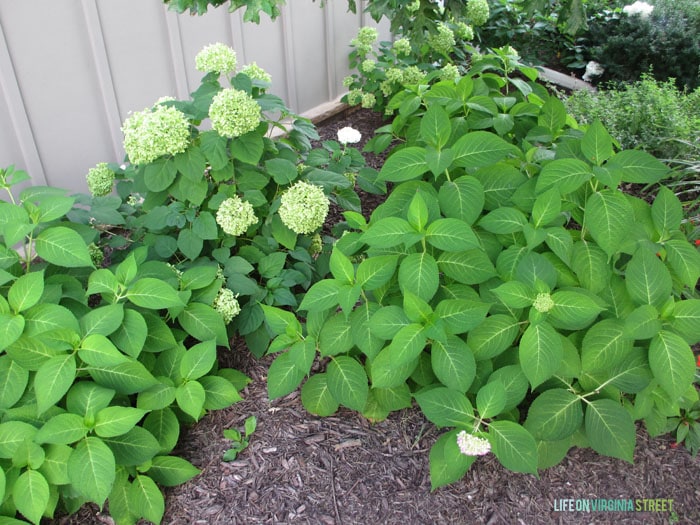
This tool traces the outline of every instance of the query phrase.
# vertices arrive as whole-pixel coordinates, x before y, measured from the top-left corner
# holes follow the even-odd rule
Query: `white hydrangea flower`
[[[329,210],[329,202],[321,187],[300,180],[284,192],[281,197],[281,204],[279,210],[279,215],[283,223],[294,232],[301,234],[312,233],[323,225]]]
[[[590,81],[594,78],[599,76],[603,74],[605,70],[600,64],[594,61],[589,61],[586,66],[585,73],[581,78],[585,81]]]
[[[340,129],[337,133],[338,140],[342,145],[358,143],[361,139],[361,133],[357,130],[351,127],[345,127]]]
[[[123,122],[122,130],[124,137],[124,148],[132,164],[143,164],[151,162],[164,155],[175,155],[186,150],[190,141],[190,124],[184,113],[172,107],[160,105],[133,114]]]
[[[221,288],[213,303],[213,307],[222,317],[225,323],[228,324],[239,314],[241,310],[240,305],[237,300],[237,296],[234,292],[227,288]]]
[[[241,199],[237,195],[223,201],[217,210],[216,221],[222,228],[225,233],[235,236],[239,236],[245,232],[251,225],[255,224],[258,220],[250,203]]]
[[[457,435],[457,443],[462,454],[469,456],[479,456],[488,454],[491,450],[491,446],[489,441],[483,438],[478,437],[468,433],[462,429]]]
[[[654,6],[646,2],[642,1],[636,1],[632,4],[628,5],[623,8],[623,12],[629,16],[639,15],[643,19],[647,19],[654,9]]]
[[[245,74],[252,79],[259,80],[264,82],[271,83],[271,75],[258,65],[255,61],[241,68],[241,72]]]
[[[195,66],[198,71],[208,73],[212,72],[221,73],[227,73],[235,70],[237,63],[237,56],[235,51],[230,47],[222,43],[215,43],[204,47],[195,57]]]
[[[240,90],[229,88],[221,91],[214,97],[209,112],[212,126],[220,135],[230,138],[238,137],[256,129],[260,123],[261,115],[261,108],[249,94]]]
[[[154,106],[157,105],[163,104],[167,102],[173,101],[177,100],[174,97],[170,96],[163,96],[159,98],[158,98],[154,104]]]
[[[89,170],[86,179],[89,190],[93,196],[98,197],[107,195],[112,191],[115,175],[113,171],[108,167],[107,163],[100,163]]]

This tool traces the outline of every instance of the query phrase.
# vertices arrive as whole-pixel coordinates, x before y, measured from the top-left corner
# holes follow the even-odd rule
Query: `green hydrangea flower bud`
[[[213,307],[222,317],[225,323],[228,324],[239,314],[241,310],[240,305],[237,300],[237,296],[234,292],[227,288],[221,288],[213,303]]]
[[[241,199],[237,195],[223,201],[217,210],[216,221],[222,228],[225,233],[235,236],[239,236],[245,232],[251,225],[255,224],[258,220],[250,203]]]
[[[367,109],[372,109],[376,103],[376,96],[372,93],[363,93],[361,100],[361,107]]]
[[[455,34],[461,39],[466,41],[470,41],[474,39],[474,32],[472,26],[468,25],[462,21],[456,23]]]
[[[555,304],[549,293],[544,292],[538,293],[533,303],[533,306],[538,312],[543,313],[549,312],[554,306]]]
[[[408,85],[420,84],[424,80],[425,74],[416,66],[410,66],[403,70],[403,84]]]
[[[198,71],[208,73],[212,72],[219,73],[227,73],[235,70],[237,63],[237,56],[235,51],[230,47],[222,43],[215,43],[205,47],[195,56],[195,66]]]
[[[100,163],[89,170],[86,179],[89,190],[93,196],[98,197],[108,195],[112,191],[115,178],[115,173],[108,167],[107,163]]]
[[[408,38],[403,37],[398,39],[393,43],[392,47],[395,52],[399,55],[410,55],[412,50],[410,42]]]
[[[441,80],[450,80],[454,81],[455,79],[459,77],[459,70],[457,66],[453,64],[446,64],[440,71],[440,76]]]
[[[478,27],[486,23],[490,15],[489,5],[487,0],[467,0],[466,13],[468,18],[472,24]]]
[[[390,68],[386,70],[386,75],[387,81],[394,83],[402,83],[404,75],[402,69],[394,67],[395,68]]]
[[[256,129],[260,123],[261,117],[261,108],[253,98],[246,92],[235,89],[224,89],[214,97],[209,111],[213,129],[222,136],[230,138],[238,137]]]
[[[453,49],[456,42],[453,31],[445,23],[440,23],[437,27],[437,33],[428,35],[428,44],[436,51],[446,55],[452,52]]]
[[[318,232],[312,238],[308,250],[308,252],[312,257],[318,255],[322,252],[323,244],[321,236]]]
[[[361,90],[359,89],[353,89],[348,93],[347,98],[348,104],[352,106],[360,104],[362,100],[362,96],[363,94]]]
[[[367,59],[362,62],[361,66],[361,70],[365,73],[369,74],[370,73],[374,70],[376,66],[376,62],[371,59]]]
[[[175,155],[186,150],[190,142],[190,124],[185,114],[173,107],[159,105],[133,114],[123,122],[122,130],[124,137],[124,147],[131,164],[147,164],[165,155]]]
[[[279,210],[279,215],[283,223],[294,232],[301,234],[312,233],[323,225],[329,210],[329,201],[321,187],[300,180],[284,192],[281,197],[281,202]]]
[[[360,28],[357,35],[357,40],[362,44],[368,45],[372,45],[378,38],[378,30],[373,27],[365,26]]]
[[[413,0],[411,3],[406,6],[406,10],[410,13],[414,13],[420,9],[420,0]]]
[[[255,61],[241,68],[241,72],[245,74],[249,77],[254,80],[259,80],[267,83],[271,83],[272,79],[270,74],[266,72],[263,68],[259,67]]]
[[[394,90],[392,83],[392,82],[391,82],[387,80],[381,82],[379,87],[384,97],[389,98],[393,92]]]
[[[354,78],[351,76],[347,76],[343,78],[342,84],[344,87],[348,87],[352,86],[354,82]]]

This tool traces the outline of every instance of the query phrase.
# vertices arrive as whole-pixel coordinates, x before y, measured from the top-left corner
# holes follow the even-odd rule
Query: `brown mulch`
[[[253,380],[242,393],[245,400],[225,410],[213,412],[183,433],[176,452],[203,470],[201,474],[186,484],[166,490],[166,512],[163,523],[175,525],[204,524],[416,525],[421,524],[625,524],[700,523],[700,458],[692,458],[684,447],[672,448],[669,435],[652,439],[640,427],[633,464],[599,455],[589,449],[572,449],[562,463],[535,476],[513,473],[503,468],[492,454],[478,459],[461,482],[431,492],[428,460],[430,447],[441,433],[414,408],[392,413],[386,421],[372,424],[353,411],[341,409],[336,415],[324,418],[312,416],[303,409],[298,391],[272,402],[267,398],[266,375],[271,358],[254,359],[241,344],[223,357],[223,366],[234,366]],[[573,512],[553,510],[555,500],[672,498],[674,514],[663,512]],[[320,126],[323,139],[333,139],[338,128],[353,125],[367,139],[382,120],[368,111],[338,116]],[[250,445],[233,462],[224,462],[221,457],[231,444],[222,434],[228,427],[242,430],[245,419],[254,414],[259,426],[250,439]],[[110,517],[88,506],[72,517],[56,521],[65,525],[111,523]],[[368,159],[370,165],[383,159]]]

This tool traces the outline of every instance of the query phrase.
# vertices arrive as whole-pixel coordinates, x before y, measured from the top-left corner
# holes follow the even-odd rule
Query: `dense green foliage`
[[[441,7],[437,2],[429,0],[370,0],[365,10],[377,23],[385,17],[390,23],[391,31],[398,34],[420,38],[426,32],[435,32],[438,22],[451,19],[458,20],[468,18],[470,1],[458,0],[444,0]],[[547,0],[515,0],[526,14],[546,12],[560,20],[562,29],[569,34],[574,35],[586,27],[586,5],[591,0],[566,0],[554,3]],[[285,4],[285,0],[229,0],[229,12],[245,7],[244,20],[259,23],[260,12],[264,12],[273,20],[280,15],[280,6]],[[188,12],[199,15],[205,14],[210,6],[217,7],[226,4],[226,0],[162,0],[169,8],[180,13]],[[356,0],[347,0],[348,10],[355,13],[357,9]],[[323,6],[325,0],[321,0],[319,5]],[[494,3],[503,3],[503,0]]]
[[[580,122],[591,123],[595,120],[600,120],[623,149],[640,148],[660,158],[667,159],[683,159],[696,155],[692,145],[700,136],[700,89],[690,93],[684,93],[677,90],[672,79],[664,82],[656,81],[650,74],[643,74],[641,79],[631,83],[600,86],[597,92],[583,90],[573,93],[566,101],[567,108]]]
[[[635,442],[635,420],[642,420],[653,436],[666,430],[667,416],[676,416],[697,401],[694,357],[689,345],[700,340],[700,300],[693,298],[700,271],[700,256],[682,230],[682,205],[672,192],[661,188],[653,205],[619,191],[621,183],[658,183],[670,170],[645,151],[616,150],[611,137],[599,121],[580,129],[567,114],[562,103],[533,82],[514,82],[494,73],[495,66],[456,80],[404,89],[388,104],[399,111],[392,124],[379,131],[369,148],[381,152],[392,139],[402,141],[385,162],[378,179],[396,184],[385,203],[374,212],[369,222],[353,212],[345,215],[354,230],[337,241],[330,258],[331,277],[312,285],[298,309],[306,315],[304,324],[278,308],[265,308],[267,323],[276,335],[271,351],[280,351],[269,372],[270,397],[285,395],[302,383],[302,403],[314,414],[329,415],[342,404],[377,420],[416,401],[430,421],[449,430],[431,450],[431,475],[434,487],[459,479],[475,459],[460,453],[455,436],[462,431],[486,438],[501,463],[512,470],[531,473],[559,462],[571,446],[589,446],[600,453],[631,461]],[[307,379],[316,351],[326,369]]]
[[[67,219],[76,199],[55,188],[33,186],[19,192],[20,202],[0,202],[0,369],[2,419],[0,423],[0,515],[11,518],[17,511],[34,524],[58,510],[73,512],[88,500],[101,505],[109,498],[111,516],[119,523],[133,523],[140,517],[159,523],[165,504],[159,486],[179,485],[197,474],[199,469],[172,453],[178,441],[181,422],[197,421],[206,411],[224,408],[241,399],[237,391],[246,384],[246,378],[237,371],[217,367],[217,346],[229,346],[222,318],[209,307],[209,292],[222,286],[215,267],[203,266],[183,272],[181,280],[166,263],[149,258],[146,247],[131,251],[119,264],[100,268],[93,249],[100,231]],[[28,176],[11,168],[0,171],[0,186],[9,190]]]
[[[591,18],[588,31],[581,43],[585,48],[589,58],[603,65],[605,72],[598,80],[635,81],[644,73],[650,72],[659,80],[674,79],[679,88],[693,90],[700,85],[700,7],[695,0],[649,0],[654,8],[648,17],[624,14],[618,9],[597,13]]]
[[[653,435],[671,431],[695,454],[700,446],[696,365],[690,345],[700,342],[700,254],[693,244],[700,236],[676,194],[663,184],[673,174],[649,152],[667,155],[696,175],[698,162],[685,158],[678,139],[693,147],[698,99],[646,78],[620,92],[576,95],[567,107],[537,82],[537,74],[511,46],[480,52],[451,38],[467,25],[446,17],[463,3],[447,1],[444,13],[431,2],[374,1],[368,7],[376,17],[424,17],[420,41],[374,46],[374,34],[358,35],[350,59],[360,72],[348,82],[392,118],[367,145],[367,151],[390,154],[380,172],[365,167],[353,129],[313,149],[316,129],[269,92],[270,76],[258,68],[237,68],[234,51],[218,43],[197,56],[196,65],[206,74],[189,100],[162,100],[124,122],[126,161],[122,166],[99,164],[87,176],[92,195],[73,196],[48,186],[18,189],[29,177],[11,167],[0,171],[0,185],[10,197],[0,207],[0,522],[15,523],[17,515],[35,524],[59,509],[72,512],[85,502],[106,503],[115,523],[160,522],[165,508],[161,488],[190,480],[199,470],[174,453],[181,425],[236,402],[248,378],[217,363],[218,351],[228,351],[232,337],[243,336],[253,355],[275,354],[267,379],[270,399],[286,395],[301,385],[301,401],[312,414],[331,415],[343,405],[375,421],[416,403],[431,422],[446,430],[429,453],[433,488],[460,479],[479,455],[492,451],[505,468],[534,474],[559,462],[573,445],[632,462],[637,420]],[[233,442],[223,459],[231,460],[247,446],[257,420],[249,416],[243,429],[223,432]],[[255,20],[260,9],[275,18],[280,1],[231,1],[231,10],[247,5],[246,19]],[[356,187],[375,194],[392,190],[368,220],[362,215]],[[620,191],[625,184],[644,184],[656,190],[652,204]],[[200,14],[223,0],[178,0],[171,6]],[[345,212],[342,224],[326,224],[329,202]],[[631,113],[631,105],[651,106],[644,114]],[[576,10],[584,4],[572,0],[560,5]]]

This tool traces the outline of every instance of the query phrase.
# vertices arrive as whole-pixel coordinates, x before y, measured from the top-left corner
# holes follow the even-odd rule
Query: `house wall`
[[[120,126],[130,112],[150,107],[161,95],[185,99],[198,85],[202,74],[194,69],[195,54],[208,43],[224,42],[237,51],[239,66],[255,61],[272,75],[272,93],[279,95],[294,112],[310,115],[343,95],[342,78],[349,74],[348,62],[349,42],[365,22],[374,24],[358,1],[358,14],[348,13],[346,0],[326,0],[324,9],[310,0],[287,0],[280,17],[273,22],[263,14],[260,25],[242,22],[242,10],[230,14],[224,6],[197,17],[170,11],[158,0],[0,0],[0,123],[0,168],[11,164],[30,173],[33,184],[44,184],[86,192],[85,173],[98,162],[121,162],[124,156]],[[379,26],[381,39],[390,39],[387,23]]]

